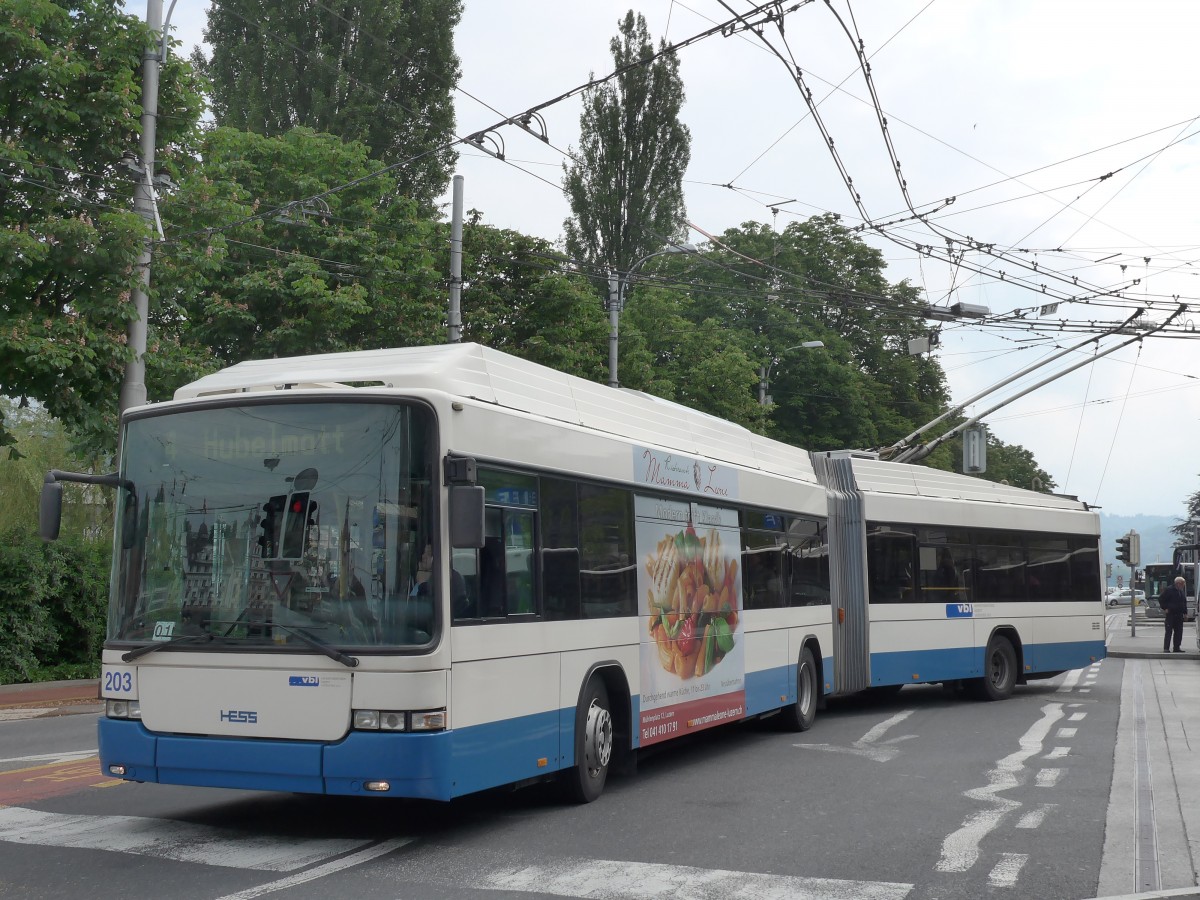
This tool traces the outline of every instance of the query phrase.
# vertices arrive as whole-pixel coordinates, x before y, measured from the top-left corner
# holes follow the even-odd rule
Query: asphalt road
[[[636,775],[612,778],[602,799],[587,806],[565,805],[547,786],[484,794],[448,804],[285,795],[122,783],[100,776],[94,759],[95,715],[0,721],[0,897],[242,898],[532,898],[807,898],[1084,898],[1094,896],[1100,872],[1124,661],[1111,658],[1090,669],[1023,687],[1008,701],[986,705],[932,686],[912,686],[890,698],[866,697],[837,701],[819,715],[815,729],[799,735],[778,730],[769,721],[724,727],[643,755]]]

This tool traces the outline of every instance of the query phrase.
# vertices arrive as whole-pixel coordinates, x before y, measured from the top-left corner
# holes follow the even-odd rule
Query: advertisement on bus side
[[[740,535],[737,512],[693,502],[639,496],[635,497],[639,609],[643,626],[641,642],[640,742],[642,746],[745,717],[745,655],[741,613]]]

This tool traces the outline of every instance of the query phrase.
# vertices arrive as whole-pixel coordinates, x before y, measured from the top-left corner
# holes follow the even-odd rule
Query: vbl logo
[[[257,711],[220,710],[220,721],[240,724],[257,724]]]

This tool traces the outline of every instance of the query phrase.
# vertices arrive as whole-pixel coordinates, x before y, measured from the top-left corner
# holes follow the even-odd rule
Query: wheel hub
[[[612,756],[613,742],[613,732],[612,719],[609,711],[593,700],[588,710],[584,739],[585,764],[589,771],[596,771],[607,766]]]

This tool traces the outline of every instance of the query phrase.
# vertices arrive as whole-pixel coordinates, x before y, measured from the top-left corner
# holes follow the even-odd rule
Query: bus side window
[[[486,618],[504,617],[507,613],[505,554],[503,532],[503,512],[500,508],[488,507],[485,512],[485,543],[479,554],[479,570],[481,615]]]

